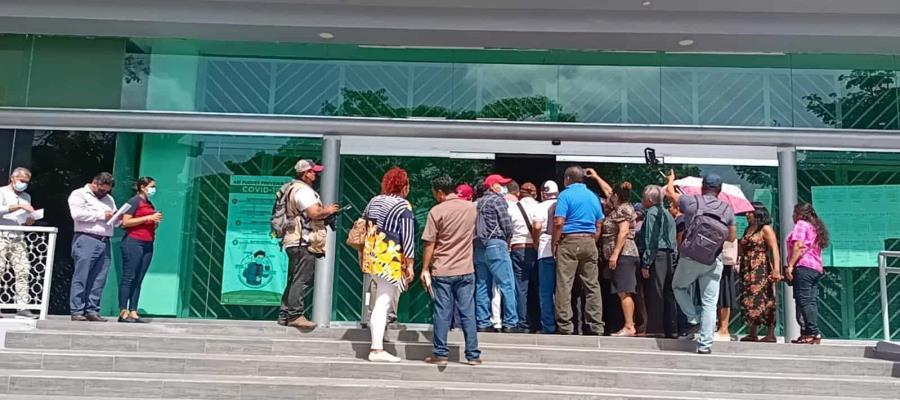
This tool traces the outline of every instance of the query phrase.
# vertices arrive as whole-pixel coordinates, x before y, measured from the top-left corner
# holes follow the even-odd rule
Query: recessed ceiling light
[[[650,1],[643,1],[641,4],[642,6],[647,7],[651,6],[652,4],[652,2]]]
[[[695,43],[694,40],[690,39],[684,39],[682,40],[681,40],[677,43],[681,46],[690,46],[694,44]]]
[[[318,34],[319,37],[323,39],[329,40],[334,38],[334,34],[333,34],[329,32],[322,32]]]

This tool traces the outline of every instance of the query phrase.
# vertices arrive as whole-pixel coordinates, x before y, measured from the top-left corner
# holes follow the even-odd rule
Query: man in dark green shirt
[[[656,336],[677,337],[677,309],[672,284],[672,279],[674,275],[674,256],[677,248],[676,237],[676,226],[673,216],[663,207],[663,190],[660,186],[648,185],[643,192],[642,204],[646,210],[640,236],[642,242],[641,255],[642,274],[644,278],[649,280],[645,294],[645,300],[647,311],[647,335]]]

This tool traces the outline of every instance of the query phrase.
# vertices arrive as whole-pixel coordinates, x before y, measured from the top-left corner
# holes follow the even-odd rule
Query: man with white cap
[[[536,218],[533,222],[533,229],[539,234],[538,257],[539,303],[540,312],[541,332],[545,334],[552,334],[556,332],[554,296],[556,284],[556,261],[553,255],[551,243],[552,237],[552,225],[546,222],[552,220],[559,192],[557,183],[549,179],[542,186],[542,202],[538,204],[536,212],[542,218]]]
[[[278,324],[304,329],[311,329],[316,326],[315,322],[308,320],[304,315],[304,298],[314,276],[316,256],[324,252],[324,227],[324,220],[339,211],[339,206],[335,204],[323,206],[318,194],[312,187],[317,177],[325,168],[309,160],[299,160],[295,165],[296,176],[294,180],[285,185],[280,192],[286,197],[285,210],[286,216],[293,221],[284,233],[282,245],[287,253],[289,261],[286,287],[282,298]]]

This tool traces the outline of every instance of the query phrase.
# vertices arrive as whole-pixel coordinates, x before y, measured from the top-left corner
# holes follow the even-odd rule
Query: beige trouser
[[[0,277],[4,274],[11,268],[15,277],[15,292],[16,294],[15,303],[21,305],[25,305],[31,302],[30,290],[31,268],[28,256],[28,248],[23,235],[16,233],[10,233],[0,233]]]

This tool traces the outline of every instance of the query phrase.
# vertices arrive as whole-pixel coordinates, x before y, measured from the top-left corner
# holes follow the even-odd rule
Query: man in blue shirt
[[[572,319],[571,294],[576,275],[580,278],[585,296],[585,317],[587,324],[584,335],[599,335],[603,334],[602,309],[602,296],[598,278],[598,249],[596,244],[600,237],[602,221],[604,217],[598,196],[589,190],[584,183],[585,172],[581,167],[573,166],[565,171],[565,182],[566,188],[559,197],[554,215],[553,252],[557,260],[556,317],[560,334],[572,334],[574,330]]]

